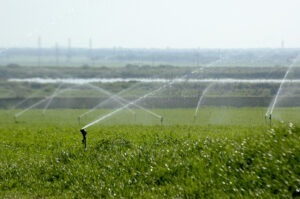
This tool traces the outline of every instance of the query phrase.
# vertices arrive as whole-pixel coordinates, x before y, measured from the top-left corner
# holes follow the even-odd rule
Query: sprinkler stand
[[[80,133],[81,132],[83,137],[82,142],[82,143],[84,146],[85,149],[86,147],[86,137],[87,133],[85,129],[80,129]]]

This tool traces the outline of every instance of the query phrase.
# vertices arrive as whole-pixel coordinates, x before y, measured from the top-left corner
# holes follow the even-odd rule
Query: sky
[[[72,47],[89,47],[90,39],[93,48],[110,48],[114,47],[133,48],[279,48],[284,40],[284,46],[290,48],[300,48],[300,0],[294,0],[25,0],[0,0],[0,47],[10,48],[15,47],[38,47],[38,37],[40,37],[42,47],[52,47],[56,45],[67,48],[69,39]]]

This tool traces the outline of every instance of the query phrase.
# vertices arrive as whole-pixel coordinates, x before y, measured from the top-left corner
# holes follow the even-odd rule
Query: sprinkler
[[[265,121],[267,124],[269,119],[270,126],[271,128],[272,124],[272,113],[268,113],[270,114],[266,113],[265,116]]]
[[[87,133],[85,129],[80,129],[80,133],[81,132],[83,137],[82,142],[82,143],[84,146],[85,149],[86,147],[86,137]]]
[[[164,119],[161,115],[160,119],[161,125],[163,125],[163,121]]]
[[[14,122],[17,123],[17,117],[18,116],[14,115]]]

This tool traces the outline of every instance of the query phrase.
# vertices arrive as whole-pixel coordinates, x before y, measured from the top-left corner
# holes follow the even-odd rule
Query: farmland
[[[300,168],[298,163],[300,155],[299,138],[300,131],[294,123],[284,122],[275,122],[271,128],[265,121],[262,114],[266,110],[262,108],[235,108],[219,110],[220,108],[207,107],[202,110],[196,122],[192,121],[193,110],[184,109],[152,110],[165,116],[166,124],[162,125],[154,118],[140,116],[136,123],[122,124],[122,120],[129,117],[125,112],[113,119],[102,122],[88,129],[86,150],[81,144],[81,136],[79,130],[82,126],[77,121],[77,116],[85,110],[48,110],[43,117],[40,109],[32,110],[25,114],[15,123],[12,116],[19,110],[1,110],[0,159],[0,193],[1,197],[33,198],[38,197],[78,197],[83,198],[106,197],[132,197],[136,198],[152,197],[156,198],[162,196],[170,198],[197,197],[209,198],[222,197],[291,197],[300,186],[299,178]],[[282,109],[281,116],[288,115],[290,120],[300,111],[296,108]],[[217,112],[223,112],[223,116],[214,121],[207,119],[209,114],[216,116]],[[112,110],[97,110],[96,115],[104,114]],[[206,119],[201,121],[200,116]],[[300,121],[298,117],[294,121]]]
[[[181,57],[181,62],[176,66],[159,64],[154,67],[137,63],[133,60],[127,60],[125,65],[119,67],[103,66],[87,65],[72,67],[68,65],[54,66],[19,65],[13,54],[3,61],[0,71],[0,198],[196,198],[289,198],[300,193],[300,147],[299,82],[300,72],[299,67],[287,67],[295,52],[290,50],[283,58],[271,56],[260,65],[250,61],[259,59],[259,52],[252,58],[247,54],[238,60],[234,59],[208,67],[207,63],[212,62],[219,56],[218,50],[211,55],[207,52],[200,63],[183,66],[191,54]],[[81,129],[87,130],[87,148],[83,147]],[[143,62],[151,62],[151,53],[147,52]],[[175,57],[181,52],[175,52],[171,63],[176,63]],[[118,56],[110,61],[121,61]],[[237,66],[234,61],[245,63]],[[43,81],[35,83],[34,78]],[[96,57],[100,64],[102,58]],[[296,59],[295,66],[299,64]]]

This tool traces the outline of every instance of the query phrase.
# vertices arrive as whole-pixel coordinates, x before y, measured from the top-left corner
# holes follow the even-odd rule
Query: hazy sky
[[[294,0],[0,0],[0,22],[1,26],[0,37],[0,47],[10,47],[19,46],[36,47],[40,35],[43,47],[53,47],[56,42],[61,46],[67,46],[69,37],[74,47],[89,47],[89,37],[93,42],[93,47],[98,47],[159,48],[238,48],[279,47],[283,39],[286,47],[300,47],[300,0]]]

